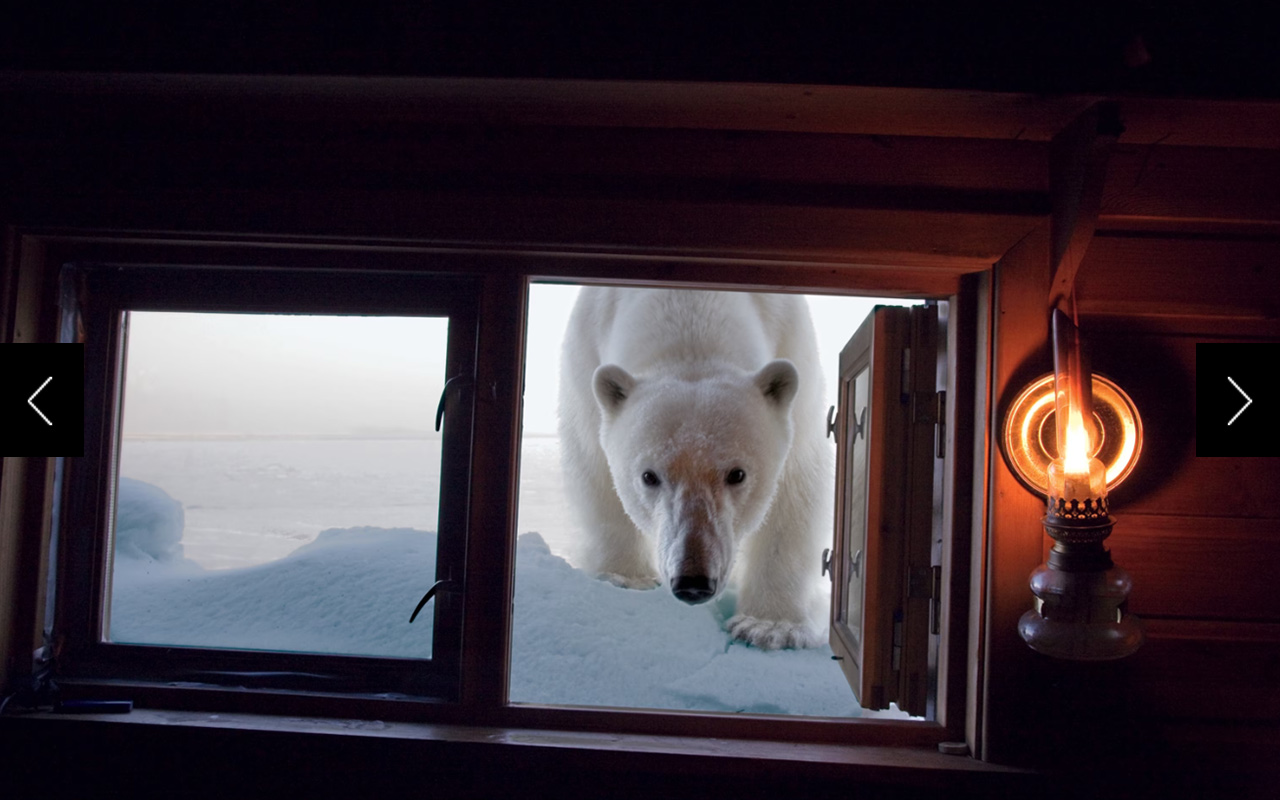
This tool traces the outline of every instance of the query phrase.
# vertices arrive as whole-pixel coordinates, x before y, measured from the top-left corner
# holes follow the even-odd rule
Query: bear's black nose
[[[671,588],[674,595],[680,600],[689,604],[698,604],[706,602],[714,596],[716,588],[716,581],[704,575],[688,575],[676,577],[672,582]]]

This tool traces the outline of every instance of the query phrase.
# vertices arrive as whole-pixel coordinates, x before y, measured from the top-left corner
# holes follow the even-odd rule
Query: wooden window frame
[[[128,695],[144,707],[377,719],[634,735],[683,736],[885,746],[933,747],[942,742],[973,741],[978,641],[971,628],[970,531],[982,530],[972,499],[981,495],[981,475],[957,467],[985,439],[977,387],[986,386],[982,309],[989,291],[987,276],[943,271],[904,271],[899,290],[886,270],[853,265],[752,263],[728,258],[686,259],[674,256],[555,250],[533,247],[367,242],[239,236],[151,235],[126,232],[28,231],[18,234],[20,277],[41,301],[30,325],[35,341],[56,341],[57,276],[62,264],[91,262],[140,265],[195,264],[216,268],[268,261],[285,269],[349,269],[350,263],[394,272],[426,272],[472,278],[478,288],[475,425],[466,556],[467,592],[461,660],[461,688],[455,703],[421,699],[396,700],[335,692],[208,687],[188,688],[103,674],[60,680],[64,696]],[[715,287],[780,291],[939,297],[951,301],[948,352],[953,354],[947,413],[947,547],[943,585],[943,646],[939,663],[937,716],[933,721],[841,720],[684,712],[513,705],[507,699],[520,446],[521,380],[528,285],[537,280]],[[53,460],[37,459],[29,478],[45,508],[42,548],[48,558]],[[34,588],[43,599],[45,574]]]
[[[59,674],[64,678],[110,675],[147,680],[183,680],[194,683],[254,685],[285,690],[392,692],[449,700],[458,697],[462,605],[452,587],[462,585],[467,515],[478,283],[464,276],[378,269],[377,259],[344,273],[298,266],[283,267],[268,255],[235,268],[172,264],[77,263],[63,268],[59,283],[63,302],[61,329],[85,332],[85,450],[82,458],[61,459],[59,571],[72,579],[59,582],[53,625],[59,639]],[[115,501],[125,340],[120,316],[129,311],[403,315],[448,317],[450,326],[446,369],[455,380],[443,420],[440,509],[437,524],[436,575],[422,575],[422,592],[436,580],[452,580],[427,611],[433,615],[431,656],[421,659],[263,651],[231,648],[117,644],[100,640],[108,605],[101,587],[109,585],[106,533]]]

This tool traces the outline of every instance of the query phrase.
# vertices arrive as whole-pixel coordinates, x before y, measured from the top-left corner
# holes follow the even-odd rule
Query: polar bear
[[[825,641],[826,603],[820,571],[822,548],[830,543],[832,453],[825,439],[823,386],[815,335],[806,300],[799,296],[637,288],[586,287],[581,290],[566,330],[561,363],[559,421],[566,492],[586,536],[584,567],[623,587],[648,589],[665,583],[677,598],[692,605],[720,596],[732,579],[737,588],[736,614],[726,623],[732,637],[765,649],[817,646]]]

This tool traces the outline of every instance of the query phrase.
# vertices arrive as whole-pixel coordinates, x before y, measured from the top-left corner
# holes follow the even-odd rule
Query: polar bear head
[[[693,604],[709,601],[725,587],[741,541],[760,528],[773,501],[793,437],[791,407],[798,388],[798,373],[792,362],[780,358],[753,372],[728,369],[709,370],[701,374],[635,377],[619,366],[607,363],[594,371],[593,390],[602,414],[600,439],[618,495],[628,516],[656,547],[658,574],[680,600]]]

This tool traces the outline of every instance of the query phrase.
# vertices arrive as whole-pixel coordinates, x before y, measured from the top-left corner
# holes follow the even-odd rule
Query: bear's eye
[[[726,482],[730,485],[736,485],[742,483],[745,479],[746,475],[745,471],[740,468],[734,468],[727,473]]]
[[[642,480],[644,484],[651,487],[660,485],[661,481],[654,471],[647,470],[642,473]]]

